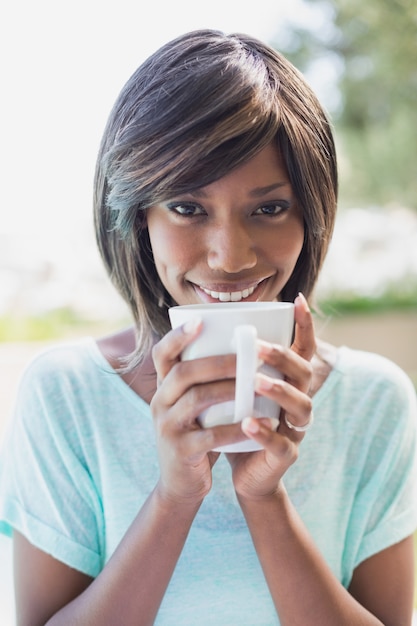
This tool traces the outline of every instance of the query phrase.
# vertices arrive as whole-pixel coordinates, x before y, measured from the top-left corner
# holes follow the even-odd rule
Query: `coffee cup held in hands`
[[[264,364],[258,364],[256,340],[259,339],[289,347],[292,338],[294,319],[294,304],[285,302],[242,302],[238,303],[218,303],[176,306],[169,309],[171,325],[175,328],[197,317],[203,321],[202,333],[182,352],[182,359],[187,360],[225,354],[236,353],[236,383],[235,400],[212,405],[199,416],[199,421],[203,428],[242,421],[246,417],[266,417],[275,421],[278,427],[280,407],[270,399],[254,395],[255,376],[257,371],[276,378],[281,376],[277,371]],[[262,447],[252,440],[247,440],[216,449],[223,452],[244,452],[258,450]]]

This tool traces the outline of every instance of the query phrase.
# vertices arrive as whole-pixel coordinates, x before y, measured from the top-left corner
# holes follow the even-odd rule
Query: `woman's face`
[[[304,229],[301,211],[297,205],[286,170],[275,145],[269,144],[252,159],[217,181],[196,191],[172,198],[148,209],[147,224],[156,267],[162,283],[177,304],[188,304],[224,301],[268,301],[275,300],[292,274],[303,245]]]

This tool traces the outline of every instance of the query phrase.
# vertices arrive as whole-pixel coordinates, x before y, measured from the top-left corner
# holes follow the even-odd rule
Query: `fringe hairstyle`
[[[275,50],[250,36],[239,34],[226,35],[214,30],[199,30],[178,37],[161,48],[139,67],[123,88],[110,114],[97,159],[94,188],[94,216],[97,242],[106,268],[113,283],[130,308],[135,324],[138,348],[130,357],[129,366],[137,365],[149,349],[155,336],[160,337],[169,329],[167,309],[174,303],[160,281],[154,262],[146,226],[146,209],[157,203],[210,184],[250,159],[269,143],[275,141],[284,160],[295,196],[303,214],[305,235],[303,247],[292,275],[278,297],[292,302],[299,291],[311,296],[330,241],[334,223],[337,198],[337,171],[335,149],[330,125],[325,112],[303,77],[291,63]]]

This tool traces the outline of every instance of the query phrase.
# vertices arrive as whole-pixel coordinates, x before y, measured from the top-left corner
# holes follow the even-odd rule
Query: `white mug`
[[[235,400],[212,405],[199,416],[200,425],[205,428],[242,421],[246,416],[272,418],[277,428],[279,421],[280,406],[266,397],[255,395],[255,375],[257,371],[276,378],[282,378],[281,374],[267,365],[258,363],[256,338],[287,347],[291,344],[294,322],[294,304],[285,302],[240,302],[238,303],[216,303],[176,306],[169,309],[171,325],[175,328],[198,316],[203,322],[203,329],[196,338],[181,354],[182,361],[211,356],[236,353],[236,383]],[[216,448],[218,452],[245,452],[262,449],[258,442],[248,439],[244,441]]]

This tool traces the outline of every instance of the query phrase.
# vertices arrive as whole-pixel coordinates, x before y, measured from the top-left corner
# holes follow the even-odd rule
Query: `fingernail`
[[[273,350],[273,346],[269,343],[259,340],[257,342],[257,346],[258,356],[259,354],[261,359],[262,358],[262,354],[266,355],[270,354]]]
[[[260,423],[267,428],[272,431],[278,430],[277,429],[279,424],[279,420],[276,418],[257,418],[259,422]]]
[[[299,302],[303,305],[305,310],[308,312],[310,312],[310,308],[306,299],[302,292],[299,292],[297,297],[295,301],[295,303]]]
[[[259,432],[259,428],[260,426],[257,420],[251,417],[248,417],[243,419],[242,424],[242,430],[245,432],[252,434],[256,434]]]
[[[257,374],[255,378],[255,390],[262,391],[267,391],[272,389],[274,384],[272,380],[268,378],[261,374]]]
[[[201,317],[195,317],[191,319],[184,323],[183,328],[183,332],[186,334],[194,334],[198,329],[201,325],[202,321]]]

